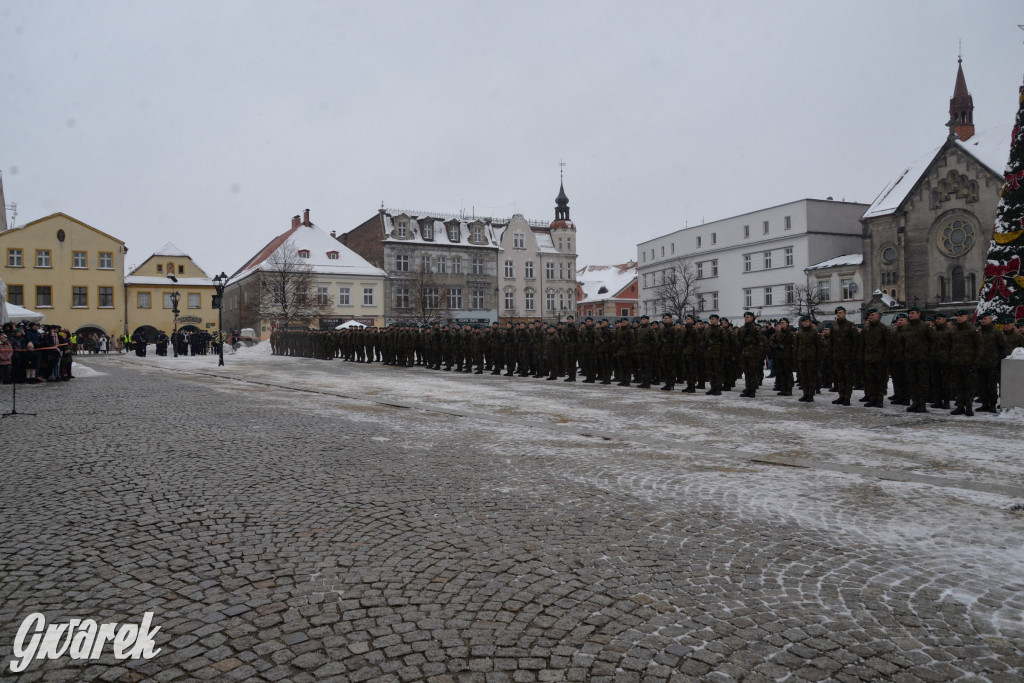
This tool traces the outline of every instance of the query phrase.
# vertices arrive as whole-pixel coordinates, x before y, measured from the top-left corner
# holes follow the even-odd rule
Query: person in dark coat
[[[865,407],[882,408],[888,385],[888,373],[887,362],[891,352],[892,339],[890,330],[880,322],[880,312],[876,309],[869,309],[867,322],[861,334],[862,345],[862,363],[865,385]]]
[[[956,322],[949,334],[949,348],[951,379],[956,404],[950,415],[974,416],[973,401],[975,393],[975,367],[978,361],[981,345],[981,338],[979,333],[969,321],[969,312],[965,309],[956,311]]]

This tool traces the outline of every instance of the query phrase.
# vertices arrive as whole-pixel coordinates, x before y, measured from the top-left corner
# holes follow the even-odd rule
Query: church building
[[[889,182],[862,217],[865,285],[874,296],[873,301],[895,299],[902,308],[913,306],[946,311],[964,307],[973,309],[982,283],[987,251],[1009,149],[1009,126],[1004,124],[979,132],[975,131],[973,99],[968,90],[960,59],[949,110],[948,135],[942,145],[905,169]]]

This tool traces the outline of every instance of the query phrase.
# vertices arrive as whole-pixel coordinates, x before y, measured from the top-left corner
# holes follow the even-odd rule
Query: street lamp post
[[[226,339],[223,329],[222,318],[223,293],[229,278],[222,270],[222,273],[214,277],[213,281],[215,286],[216,292],[214,303],[214,307],[218,309],[218,319],[219,357],[218,366],[224,366],[224,358],[223,345]]]
[[[180,300],[180,294],[177,290],[171,293],[173,321],[172,337],[173,357],[177,358],[177,325],[179,313],[178,305]],[[172,273],[168,273],[166,276],[172,283],[177,284],[179,279]]]

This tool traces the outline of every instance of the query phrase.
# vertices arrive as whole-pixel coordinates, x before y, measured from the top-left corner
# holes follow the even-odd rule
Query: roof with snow
[[[314,273],[328,275],[343,275],[384,277],[386,272],[374,266],[350,249],[342,244],[318,226],[310,222],[308,225],[300,223],[274,238],[232,275],[232,279],[244,277],[268,267],[266,263],[270,256],[288,244],[292,245],[298,253],[308,252],[308,256],[303,258],[303,262],[311,267]]]
[[[864,219],[893,213],[900,207],[939,155],[946,147],[945,143],[911,164],[886,185],[863,216]],[[997,175],[1002,176],[1009,157],[1011,131],[1009,127],[999,127],[984,130],[969,138],[966,142],[958,139],[953,143],[976,159]]]
[[[135,276],[129,275],[124,278],[125,285],[144,285],[178,287],[213,286],[213,281],[209,278],[191,278],[179,277],[175,282],[166,277],[156,276]]]
[[[614,265],[595,265],[585,266],[577,270],[577,280],[582,291],[582,297],[578,303],[589,301],[604,300],[613,298],[637,279],[637,261],[630,261],[624,264]],[[605,291],[601,291],[603,287]]]
[[[389,242],[449,246],[455,245],[479,248],[498,248],[504,233],[512,219],[501,219],[430,212],[392,209],[385,209],[382,214],[382,226],[384,234],[384,240]],[[538,242],[542,252],[556,252],[550,238],[548,224],[538,221],[528,220],[520,216],[537,236]],[[409,218],[406,237],[396,237],[395,220]],[[471,242],[472,227],[479,224],[484,229],[484,238],[482,243]],[[457,240],[450,239],[449,229],[457,226]]]
[[[188,257],[190,256],[172,243],[169,242],[153,253],[153,256],[163,256]]]
[[[857,266],[863,264],[863,254],[859,253],[857,254],[845,254],[807,267],[805,270],[813,270],[844,266]]]

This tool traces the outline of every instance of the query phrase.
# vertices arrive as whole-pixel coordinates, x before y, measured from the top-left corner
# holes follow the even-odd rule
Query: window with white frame
[[[462,258],[457,256],[452,258],[452,274],[462,274]]]
[[[99,254],[98,267],[101,269],[113,269],[113,257],[112,253],[108,252],[100,252]]]
[[[447,257],[442,255],[438,255],[436,259],[437,273],[442,274],[447,274]]]
[[[440,306],[440,292],[438,287],[428,287],[424,289],[424,301],[427,309],[438,309]]]
[[[554,262],[547,262],[545,265],[545,277],[550,280],[555,278],[555,266]]]
[[[711,303],[712,310],[718,310],[719,306],[719,295],[717,291],[715,292],[710,292],[709,295]]]
[[[473,257],[471,263],[471,271],[473,275],[483,275],[485,271],[484,260],[480,257]]]
[[[750,254],[746,254],[743,256],[744,266],[744,272],[752,272],[752,258]]]
[[[363,306],[375,306],[375,287],[363,287]]]
[[[452,310],[458,310],[462,309],[463,303],[463,295],[462,288],[458,287],[454,287],[448,289],[448,308]]]
[[[47,268],[51,267],[50,254],[50,250],[37,250],[36,255],[36,267],[43,268]]]
[[[84,308],[88,306],[88,288],[84,286],[73,286],[72,307],[75,308]]]
[[[784,219],[784,230],[791,230],[792,227],[792,223],[791,216],[785,216]]]
[[[317,305],[325,306],[330,304],[330,300],[329,289],[327,285],[317,285],[315,288],[314,300]]]
[[[448,226],[448,233],[449,241],[454,242],[460,242],[460,229],[459,225],[454,223]]]
[[[786,304],[791,304],[795,303],[795,288],[794,284],[785,284],[785,290]]]
[[[410,303],[409,288],[405,287],[395,287],[393,293],[394,307],[398,309],[404,309],[409,308]]]
[[[99,289],[99,308],[114,308],[113,287],[101,286]]]
[[[515,307],[514,292],[510,291],[506,291],[504,294],[504,307],[506,311],[513,310]]]
[[[471,292],[471,308],[479,310],[484,308],[484,289],[473,289]]]
[[[188,293],[188,309],[201,309],[201,295],[198,293]],[[326,294],[326,286],[324,289]]]
[[[763,292],[764,302],[764,306],[773,306],[773,287],[765,287]]]
[[[817,284],[818,288],[819,299],[824,302],[831,301],[830,284],[830,279],[819,279]]]
[[[744,296],[744,303],[745,307],[749,308],[753,306],[752,293],[752,289],[747,288],[743,290]]]
[[[524,265],[524,277],[527,279],[532,279],[535,277],[534,262],[532,261],[526,261]]]
[[[718,277],[718,260],[714,258],[711,262],[711,277]]]
[[[395,256],[396,260],[396,271],[403,272],[409,272],[409,256],[406,254],[399,254]]]
[[[403,238],[407,237],[407,221],[402,220],[398,221],[396,231],[396,237]]]
[[[698,262],[696,265],[696,275],[697,279],[704,279],[705,276],[704,271],[704,262]]]
[[[428,240],[434,240],[434,228],[432,220],[422,222],[421,229],[423,239]]]
[[[548,311],[555,311],[555,296],[554,292],[546,292],[546,307]]]
[[[784,251],[785,263],[786,266],[794,266],[794,252],[793,247],[786,247]]]
[[[842,299],[845,301],[853,299],[855,295],[854,288],[855,290],[853,277],[843,277],[841,281]]]
[[[763,266],[766,270],[772,268],[772,251],[764,251],[763,254]]]
[[[532,288],[528,288],[524,291],[525,299],[525,308],[527,311],[531,311],[535,310],[535,293]]]
[[[347,285],[339,286],[339,302],[338,302],[340,306],[349,306],[352,304],[351,299],[351,287]]]
[[[163,293],[163,308],[171,311],[174,307],[174,305],[172,293]]]
[[[421,256],[421,273],[431,273],[431,257],[428,253]]]
[[[514,278],[514,262],[511,260],[504,260],[504,278]]]
[[[483,227],[478,225],[477,225],[472,228],[472,240],[474,244],[482,244],[484,240],[483,235]]]
[[[22,267],[23,263],[23,254],[21,249],[8,249],[8,267]],[[4,210],[1,207],[0,210]]]
[[[151,308],[151,292],[138,292],[137,301],[137,307],[141,309],[147,309]]]
[[[87,267],[87,253],[84,251],[73,251],[72,268],[83,269]]]
[[[521,232],[517,232],[513,234],[513,248],[518,249],[525,249],[525,234]]]
[[[572,238],[568,236],[567,241],[567,251],[571,252],[573,249],[572,242]]]
[[[565,277],[564,267],[565,263],[559,262],[559,279],[564,281]]]

